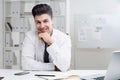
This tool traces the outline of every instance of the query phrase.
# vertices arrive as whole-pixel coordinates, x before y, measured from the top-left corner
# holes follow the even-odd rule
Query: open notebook
[[[107,72],[106,74],[99,74],[87,76],[83,77],[83,80],[120,80],[120,51],[115,51],[114,53],[113,51],[112,58],[108,67]]]

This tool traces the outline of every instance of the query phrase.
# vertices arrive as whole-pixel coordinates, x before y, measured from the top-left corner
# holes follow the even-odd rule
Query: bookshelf
[[[4,65],[3,63],[4,68],[9,68],[20,69],[21,67],[21,49],[22,43],[24,39],[25,35],[26,32],[30,30],[34,30],[35,29],[33,15],[32,17],[31,11],[32,7],[37,4],[43,3],[47,3],[47,4],[51,5],[51,6],[53,10],[53,15],[55,19],[55,25],[54,23],[53,27],[59,29],[61,31],[69,34],[70,33],[69,26],[69,0],[4,0],[4,32],[4,56]]]
[[[0,68],[3,68],[3,40],[4,42],[3,37],[3,0],[0,0]]]

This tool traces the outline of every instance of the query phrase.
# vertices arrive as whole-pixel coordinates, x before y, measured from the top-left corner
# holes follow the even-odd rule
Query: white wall
[[[120,14],[120,0],[70,0],[70,21],[71,35],[70,33],[72,40],[72,68],[77,69],[106,69],[108,65],[112,51],[117,50],[115,49],[77,49],[75,43],[75,39],[74,35],[75,37],[74,30],[75,26],[74,17],[76,14]],[[3,58],[2,60],[2,56],[3,48],[2,50],[3,42],[2,38],[3,36],[3,29],[2,31],[3,27],[2,25],[3,21],[2,23],[3,13],[3,2],[4,1],[0,0],[0,67],[1,69],[3,65],[2,64]]]
[[[72,55],[76,57],[72,57],[72,64],[73,64],[72,68],[77,69],[106,69],[110,60],[110,59],[112,52],[113,51],[118,49],[84,49],[76,48],[75,41],[75,37],[73,36],[75,36],[74,32],[75,26],[74,16],[77,14],[120,14],[120,1],[118,0],[70,0],[70,20],[71,24],[70,24],[71,29],[70,33],[71,31],[72,43],[73,44],[72,51]]]
[[[3,16],[3,0],[0,0],[0,68],[4,67],[3,66],[3,53],[2,55],[3,51],[3,47],[2,49],[3,45],[3,25],[2,27],[3,21],[2,23],[3,19],[2,20]]]

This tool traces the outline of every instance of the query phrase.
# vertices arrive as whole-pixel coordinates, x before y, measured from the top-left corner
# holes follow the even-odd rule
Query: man
[[[26,33],[26,35],[25,39],[23,43],[22,52],[22,69],[27,70],[57,70],[55,69],[62,71],[66,71],[70,68],[71,56],[71,41],[69,36],[64,33],[59,31],[55,29],[53,29],[53,17],[52,10],[50,6],[46,4],[39,4],[35,6],[34,6],[32,10],[32,14],[34,18],[36,29],[35,31],[30,31]],[[47,53],[48,60],[45,60],[45,54]],[[47,48],[46,46],[47,44]],[[46,52],[45,50],[46,48]]]

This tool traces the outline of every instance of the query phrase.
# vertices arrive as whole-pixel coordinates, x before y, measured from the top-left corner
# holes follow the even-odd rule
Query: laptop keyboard
[[[96,80],[104,80],[105,76],[100,76],[102,77],[93,78]]]

